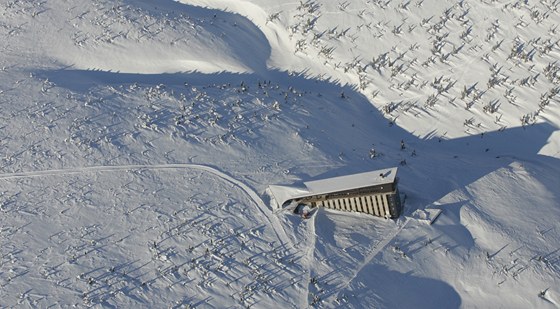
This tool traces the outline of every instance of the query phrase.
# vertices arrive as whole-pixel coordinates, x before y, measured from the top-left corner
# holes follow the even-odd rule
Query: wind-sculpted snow
[[[61,15],[46,26],[42,33],[35,38],[35,44],[46,50],[57,61],[73,68],[95,70],[140,73],[184,72],[188,71],[209,73],[225,71],[232,72],[258,72],[263,70],[270,55],[270,47],[265,37],[257,27],[245,17],[220,10],[203,8],[168,0],[155,2],[151,1],[98,1],[86,2],[79,6],[66,7],[62,2],[48,4]],[[57,36],[56,45],[43,36],[44,32],[70,34]],[[44,15],[52,15],[45,11]],[[42,14],[36,17],[40,19]]]
[[[376,308],[493,307],[556,308],[560,303],[560,240],[558,236],[559,138],[558,43],[555,39],[559,4],[551,1],[528,2],[440,1],[311,1],[287,3],[265,0],[239,1],[209,0],[183,1],[12,1],[1,4],[0,111],[0,287],[1,306],[197,307],[294,308],[323,307]],[[265,191],[268,184],[288,184],[399,165],[399,185],[405,199],[405,216],[394,221],[358,214],[317,210],[308,221],[286,211],[271,211]],[[431,226],[417,219],[422,212],[442,211]]]
[[[228,9],[250,17],[268,38],[272,48],[272,55],[284,54],[271,60],[275,66],[319,78],[339,80],[356,86],[388,118],[404,122],[400,125],[419,136],[435,133],[455,137],[546,121],[559,123],[558,102],[560,67],[556,61],[560,55],[558,22],[560,15],[557,2],[547,1],[532,3],[520,0],[501,3],[481,1],[366,1],[304,1],[280,4],[267,0],[251,1],[266,9],[266,22],[262,21],[262,10],[249,5],[231,5],[231,1],[213,0],[198,0],[197,3],[214,8]],[[460,132],[448,129],[461,123],[464,127]]]
[[[207,303],[236,303],[249,305],[255,302],[290,305],[294,302],[287,297],[295,287],[289,283],[298,279],[301,269],[297,262],[300,257],[282,235],[283,230],[275,228],[261,208],[265,206],[259,198],[243,184],[213,168],[190,164],[152,166],[108,166],[1,175],[4,190],[2,196],[2,245],[3,251],[1,271],[2,303],[9,306],[20,305],[47,307],[52,304],[151,307],[165,305],[177,307]],[[213,292],[208,299],[201,298],[198,288]]]
[[[40,175],[45,166],[29,165],[29,158],[44,156],[41,150],[61,142],[72,153],[85,155],[80,160],[54,154],[46,167],[65,173],[82,169],[67,167],[73,162],[89,165],[168,166],[160,162],[199,162],[221,167],[229,174],[262,192],[268,183],[287,182],[290,178],[319,177],[342,173],[394,165],[406,160],[400,171],[402,191],[407,193],[408,214],[447,195],[456,196],[453,192],[513,162],[534,159],[552,166],[557,159],[538,156],[538,151],[554,129],[544,124],[458,139],[440,140],[436,138],[420,140],[395,125],[391,126],[360,94],[348,87],[277,73],[278,79],[285,82],[296,81],[304,89],[260,80],[254,75],[218,74],[167,74],[145,75],[88,71],[46,71],[18,84],[29,85],[43,96],[65,98],[64,109],[48,103],[26,107],[24,111],[56,132],[63,128],[61,135],[53,134],[42,140],[43,133],[27,132],[27,140],[35,140],[24,152],[10,152],[10,160],[5,162],[5,168],[14,171],[5,177]],[[427,242],[430,237],[437,250],[451,255],[451,260],[462,264],[471,251],[478,252],[481,263],[487,258],[461,219],[447,223],[444,217],[438,230],[447,236],[440,242],[418,223],[408,223],[403,231],[389,222],[357,216],[345,221],[335,215],[330,221],[321,213],[312,223],[337,232],[314,231],[309,224],[280,212],[283,228],[275,224],[265,225],[279,233],[285,229],[300,259],[300,276],[293,280],[297,288],[288,293],[297,305],[326,303],[375,304],[388,307],[398,304],[387,299],[357,298],[355,292],[368,290],[383,294],[367,274],[387,263],[384,257],[398,245],[404,251],[394,251],[398,258],[404,253],[413,258],[418,254],[428,254],[431,250],[399,245],[403,241]],[[456,285],[448,286],[448,279],[440,280],[435,268],[427,267],[425,284],[431,284],[454,304],[458,304]],[[273,214],[268,209],[256,220],[262,224]],[[552,192],[555,182],[550,178],[548,188],[540,188],[538,192]],[[228,303],[221,298],[214,301],[207,299],[205,304]],[[144,190],[140,190],[131,199],[144,199]],[[407,149],[400,150],[400,140],[406,140]],[[195,293],[199,299],[215,292]],[[377,157],[369,157],[372,146],[377,150]],[[17,135],[14,122],[6,128]],[[346,225],[353,228],[351,233],[339,230]],[[446,213],[453,219],[453,205]],[[152,193],[161,186],[154,182]],[[48,80],[39,90],[40,80]],[[507,142],[523,139],[523,144]],[[387,281],[388,288],[398,283]],[[358,221],[368,227],[358,228]],[[391,278],[401,278],[396,271]],[[217,191],[212,199],[220,199]],[[342,90],[347,98],[339,97]],[[170,295],[166,299],[177,299]]]

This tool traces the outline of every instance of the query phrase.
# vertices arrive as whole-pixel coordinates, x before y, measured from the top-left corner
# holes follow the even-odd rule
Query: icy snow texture
[[[315,1],[283,3],[268,0],[118,1],[17,0],[0,2],[0,249],[0,306],[34,307],[64,306],[297,308],[346,306],[352,308],[452,308],[456,307],[553,308],[560,307],[560,240],[558,228],[560,197],[560,125],[559,2],[549,1]],[[406,193],[405,216],[394,222],[359,214],[319,210],[308,220],[272,209],[265,188],[270,184],[288,184],[398,166],[401,192]],[[413,218],[413,212],[439,208],[443,211],[432,226]]]

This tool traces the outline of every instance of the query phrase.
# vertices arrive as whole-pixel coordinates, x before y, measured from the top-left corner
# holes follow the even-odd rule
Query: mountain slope
[[[62,1],[13,1],[1,3],[0,112],[0,204],[1,218],[0,298],[4,306],[47,307],[52,305],[90,307],[287,307],[414,308],[459,307],[558,308],[560,304],[559,236],[556,226],[559,214],[559,66],[555,61],[560,55],[556,32],[559,16],[556,2],[396,1],[314,1],[280,4],[268,0],[236,1]],[[399,165],[400,190],[406,194],[405,214],[396,221],[320,209],[308,221],[284,211],[273,211],[265,189],[271,184],[287,184]],[[432,226],[419,218],[431,209],[443,210]]]

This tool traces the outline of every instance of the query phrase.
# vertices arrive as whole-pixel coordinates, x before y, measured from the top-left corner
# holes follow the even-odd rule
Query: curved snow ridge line
[[[91,172],[110,172],[132,170],[139,170],[144,169],[151,170],[174,169],[194,169],[208,172],[236,186],[246,193],[255,204],[260,211],[267,219],[271,225],[278,239],[284,243],[293,245],[279,222],[273,221],[266,213],[267,206],[258,194],[252,189],[244,183],[217,169],[206,165],[182,163],[176,164],[142,165],[99,166],[93,166],[77,168],[60,169],[26,172],[21,172],[0,174],[0,179],[5,180],[12,179],[64,175],[77,174]]]
[[[238,0],[234,1],[228,0],[173,0],[180,3],[215,9],[238,14],[247,18],[264,34],[271,48],[271,53],[269,61],[274,60],[274,58],[279,51],[286,50],[292,50],[289,37],[291,37],[287,29],[276,23],[268,20],[269,14],[264,8],[250,1],[244,0]],[[295,6],[301,2],[293,2],[291,3],[283,3],[280,5],[288,5],[292,4]]]

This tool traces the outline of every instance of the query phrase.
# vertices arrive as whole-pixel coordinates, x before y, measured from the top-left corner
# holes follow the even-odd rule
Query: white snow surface
[[[312,194],[322,194],[330,192],[334,192],[344,190],[349,190],[364,187],[385,184],[390,184],[394,182],[397,174],[397,167],[393,168],[371,171],[349,175],[344,175],[330,178],[304,182],[305,185]]]
[[[303,182],[305,189],[297,185],[285,186],[287,185],[270,185],[268,188],[270,196],[275,200],[272,204],[272,208],[280,208],[288,201],[293,199],[343,191],[379,185],[386,184],[392,184],[396,178],[398,168],[394,167],[393,168],[364,172],[355,174],[338,176],[329,178]]]
[[[0,0],[0,307],[43,308],[53,307],[142,308],[560,308],[560,2],[551,0],[459,0],[387,0],[306,1],[146,0]],[[291,184],[388,168],[399,165],[399,188],[406,197],[404,215],[393,221],[362,214],[318,209],[307,220],[289,212],[275,211],[267,187],[271,184]],[[431,213],[441,213],[431,225],[425,223]]]

